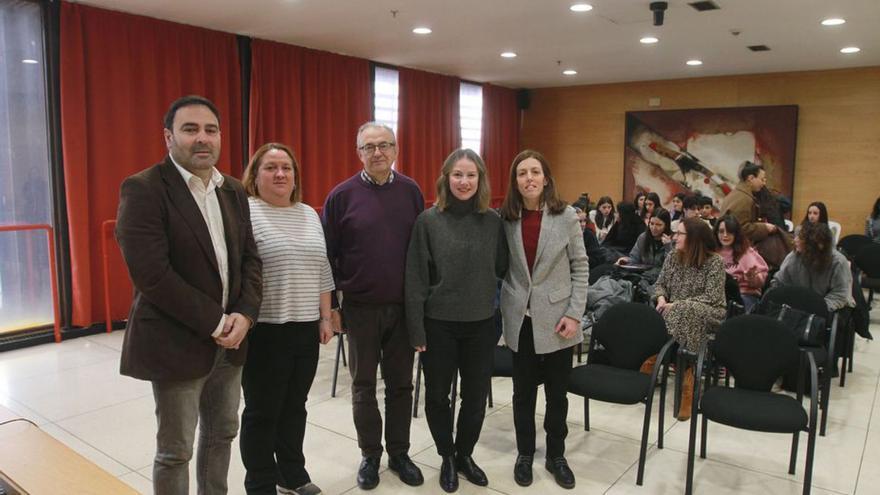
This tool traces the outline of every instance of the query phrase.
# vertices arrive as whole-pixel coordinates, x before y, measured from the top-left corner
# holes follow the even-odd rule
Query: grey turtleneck
[[[497,279],[502,277],[507,267],[507,249],[499,215],[491,209],[481,213],[474,208],[474,199],[464,202],[451,198],[448,207],[442,212],[435,206],[421,213],[414,226],[407,254],[405,282],[406,317],[412,346],[424,346],[426,342],[424,319],[467,322],[484,320],[493,316]]]

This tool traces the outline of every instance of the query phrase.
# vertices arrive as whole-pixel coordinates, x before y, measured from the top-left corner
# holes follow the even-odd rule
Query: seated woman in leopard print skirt
[[[714,252],[715,242],[710,227],[697,217],[680,222],[674,233],[675,250],[667,256],[654,289],[656,308],[663,316],[669,332],[684,349],[696,353],[725,316],[725,295],[724,291],[725,275],[722,257]],[[683,421],[690,418],[692,394],[694,375],[693,368],[684,369],[681,406],[676,417]]]

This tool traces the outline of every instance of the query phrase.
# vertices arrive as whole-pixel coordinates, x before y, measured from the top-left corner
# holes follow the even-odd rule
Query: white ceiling
[[[615,82],[869,66],[880,65],[880,0],[714,0],[722,9],[699,13],[688,5],[691,0],[670,0],[664,26],[654,28],[648,0],[584,0],[595,8],[587,13],[573,13],[568,8],[575,0],[89,0],[82,3],[255,37],[366,58],[378,62],[455,75],[468,80],[531,88]],[[821,19],[843,16],[847,24],[835,27],[820,26]],[[419,24],[434,30],[429,36],[417,36],[410,31]],[[656,45],[641,45],[638,40],[648,34],[661,39]],[[746,45],[767,44],[773,51],[752,53]],[[851,45],[860,46],[862,52],[844,56],[839,49]],[[685,66],[686,59],[700,58],[705,64],[698,67]],[[520,55],[514,59],[502,59],[499,53],[510,50]],[[575,68],[577,76],[562,76],[562,68]]]

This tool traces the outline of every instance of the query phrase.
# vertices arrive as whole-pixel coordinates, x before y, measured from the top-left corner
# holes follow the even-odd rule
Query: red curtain
[[[240,72],[235,35],[64,2],[61,6],[60,66],[62,139],[71,253],[74,325],[85,326],[104,319],[101,239],[103,221],[115,218],[120,184],[124,178],[162,160],[167,153],[162,134],[162,118],[172,100],[187,94],[200,94],[212,100],[220,110],[223,145],[218,169],[237,176],[241,174],[241,97]],[[111,239],[109,285],[111,297],[111,316],[115,319],[125,318],[130,303],[131,289],[127,273],[115,243]]]
[[[458,78],[409,69],[401,68],[399,72],[399,118],[398,133],[399,151],[397,167],[402,173],[414,179],[419,185],[427,202],[432,203],[436,196],[435,184],[444,160],[454,150],[461,146],[459,108],[460,81]]]
[[[499,205],[505,196],[509,180],[509,169],[513,159],[519,151],[520,112],[518,107],[516,90],[495,86],[487,83],[483,85],[482,154],[488,170],[494,206]]]
[[[356,151],[356,136],[359,126],[369,120],[371,115],[370,66],[367,60],[261,40],[253,40],[251,47],[252,56],[250,98],[250,155],[265,142],[278,142],[292,146],[301,168],[304,203],[320,208],[328,192],[338,183],[352,175],[361,168]]]

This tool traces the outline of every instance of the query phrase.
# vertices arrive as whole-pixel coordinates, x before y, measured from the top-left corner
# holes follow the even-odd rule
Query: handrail
[[[47,224],[25,224],[21,225],[0,225],[0,232],[32,231],[37,230],[45,230],[47,233],[47,239],[50,267],[50,278],[53,300],[54,324],[54,338],[56,343],[61,343],[60,315],[55,252],[55,240],[53,227]]]

